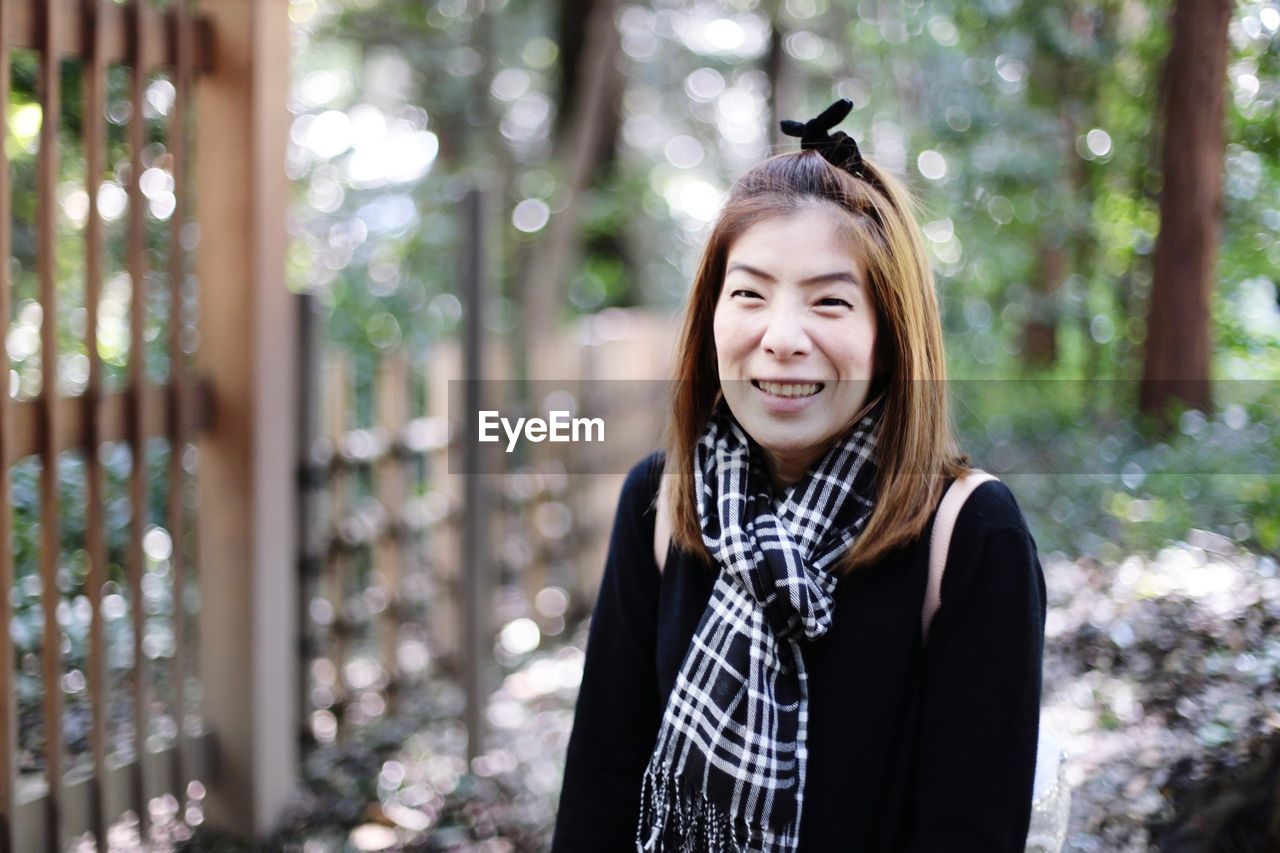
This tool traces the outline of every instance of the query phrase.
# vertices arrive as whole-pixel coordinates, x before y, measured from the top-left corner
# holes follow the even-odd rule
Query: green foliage
[[[1069,555],[1087,554],[1101,560],[1115,560],[1130,552],[1154,553],[1167,542],[1186,538],[1192,528],[1209,531],[1257,550],[1276,552],[1280,515],[1280,432],[1273,421],[1280,394],[1274,382],[1225,382],[1221,384],[1222,406],[1211,418],[1196,410],[1182,410],[1175,418],[1176,429],[1161,438],[1157,426],[1124,414],[1136,406],[1137,383],[1096,381],[975,381],[954,383],[952,395],[962,444],[974,457],[975,464],[994,472],[1009,484],[1028,518],[1042,552],[1060,551]]]

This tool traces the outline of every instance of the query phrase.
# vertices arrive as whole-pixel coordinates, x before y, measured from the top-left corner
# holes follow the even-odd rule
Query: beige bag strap
[[[930,540],[929,573],[922,616],[922,632],[927,642],[930,624],[941,604],[941,586],[953,530],[960,511],[967,499],[977,487],[986,482],[999,479],[980,469],[973,468],[965,478],[955,480],[944,495],[937,512]]]
[[[668,504],[668,477],[663,474],[660,478],[660,486],[656,500],[656,509],[654,543],[654,558],[660,574],[663,570],[671,536],[671,525]]]

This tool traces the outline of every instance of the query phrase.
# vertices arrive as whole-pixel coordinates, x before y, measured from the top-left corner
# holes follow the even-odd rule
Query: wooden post
[[[45,772],[48,793],[42,813],[46,843],[60,848],[63,765],[61,678],[63,662],[61,651],[62,632],[57,617],[57,606],[61,596],[57,577],[60,546],[58,488],[58,373],[56,271],[56,192],[58,173],[58,136],[61,82],[57,39],[57,12],[51,3],[42,7],[38,94],[42,112],[37,177],[37,260],[40,304],[43,311],[40,330],[42,377],[38,401],[41,440],[40,495],[40,577],[44,622],[41,655]]]
[[[317,316],[315,295],[301,292],[296,301],[299,342],[299,355],[296,403],[298,414],[298,481],[299,497],[298,528],[300,589],[298,604],[295,611],[302,634],[301,653],[297,683],[297,726],[301,736],[306,741],[310,718],[310,664],[316,652],[315,635],[308,630],[308,614],[312,599],[320,592],[318,580],[321,576],[320,567],[325,566],[325,557],[316,550],[315,524],[318,504],[313,452],[320,433],[318,400],[321,387],[322,372],[319,361],[324,322]]]
[[[486,696],[488,660],[491,654],[492,633],[489,622],[491,595],[489,558],[487,546],[489,519],[486,478],[480,474],[482,464],[478,444],[464,437],[464,508],[461,576],[462,608],[462,636],[460,652],[466,700],[465,721],[468,737],[468,762],[483,754],[484,729],[483,704]],[[480,190],[472,189],[464,200],[464,226],[463,281],[466,289],[463,369],[465,406],[464,423],[470,424],[471,414],[482,409],[485,368],[483,359],[485,294],[486,277],[484,197]]]
[[[287,90],[290,57],[286,0],[201,0],[196,11],[209,23],[210,67],[194,88],[200,127],[195,175],[200,243],[196,251],[201,311],[199,370],[210,388],[213,412],[209,429],[200,436],[199,504],[202,517],[197,559],[203,581],[200,644],[204,720],[216,736],[217,762],[206,802],[209,823],[233,832],[260,835],[270,828],[295,787],[297,772],[297,620],[295,446],[296,323],[285,282]]]
[[[9,466],[11,437],[10,362],[7,347],[0,345],[0,543],[6,543],[0,550],[0,608],[0,637],[10,637],[13,608],[8,592],[14,585],[14,567],[13,552],[10,546],[13,520]],[[15,697],[15,656],[11,653],[0,654],[0,853],[13,853],[13,818],[15,802],[17,719]],[[4,146],[0,146],[0,258],[9,259],[11,248],[11,188],[9,162]],[[0,0],[0,104],[8,105],[10,86],[10,52],[6,44],[10,35],[6,0]],[[7,336],[11,307],[10,263],[0,264],[0,315]],[[7,139],[7,108],[0,111],[0,139]]]
[[[103,588],[107,578],[106,565],[105,475],[100,454],[95,450],[101,445],[99,411],[103,391],[102,366],[97,333],[105,260],[103,220],[96,203],[106,164],[106,128],[103,114],[106,95],[106,66],[102,20],[104,0],[86,0],[85,7],[89,32],[85,46],[88,52],[83,80],[84,98],[83,132],[86,167],[86,193],[95,203],[89,204],[86,226],[85,295],[86,309],[85,346],[90,362],[88,383],[83,398],[83,419],[89,451],[85,454],[86,500],[86,549],[89,562],[85,591],[91,607],[89,670],[89,694],[92,711],[91,745],[93,766],[90,800],[90,825],[99,846],[104,846],[108,824],[104,806],[103,788],[106,777],[107,723],[107,696],[106,636],[102,608]]]
[[[407,493],[404,457],[390,451],[378,461],[374,472],[376,496],[387,516],[388,526],[373,544],[374,576],[385,595],[385,607],[380,616],[381,650],[382,664],[387,675],[388,710],[396,709],[402,686],[398,655],[401,622],[403,615],[403,568],[405,559],[400,524],[404,518]],[[403,348],[381,359],[375,379],[375,424],[392,443],[402,441],[408,420],[409,364]]]
[[[189,259],[183,245],[188,219],[188,146],[190,93],[194,72],[194,36],[189,0],[177,0],[172,5],[174,20],[172,31],[176,61],[173,71],[175,94],[168,127],[168,149],[172,157],[175,205],[169,224],[169,381],[172,391],[169,398],[167,523],[172,543],[170,563],[173,577],[173,630],[176,642],[171,671],[174,694],[173,713],[179,744],[186,738],[188,713],[187,697],[189,634],[185,603],[188,571],[186,505],[184,498],[189,484],[183,461],[192,425],[187,422],[189,393],[188,359],[183,347],[187,320],[184,310]],[[179,802],[184,802],[190,771],[183,761],[183,749],[174,750],[175,760],[173,778],[164,781],[172,785]]]
[[[461,673],[462,647],[462,623],[461,574],[463,539],[461,525],[464,477],[444,475],[452,471],[454,449],[448,445],[427,459],[426,477],[432,480],[433,492],[452,508],[444,521],[427,531],[429,559],[427,563],[434,595],[431,605],[430,629],[440,668],[455,674]],[[424,373],[426,417],[448,420],[451,407],[457,404],[451,397],[450,383],[462,378],[462,354],[459,340],[432,342],[429,357],[429,369]]]
[[[138,760],[131,767],[131,801],[139,819],[139,829],[145,839],[150,820],[146,799],[145,756],[151,721],[151,664],[144,651],[146,618],[144,610],[143,578],[146,574],[146,561],[143,543],[149,515],[149,491],[144,425],[147,421],[147,396],[141,392],[146,382],[146,347],[140,330],[145,327],[148,297],[145,243],[147,239],[145,212],[147,200],[141,189],[141,177],[144,170],[143,151],[147,141],[146,119],[141,105],[145,103],[148,78],[143,57],[151,35],[146,26],[141,0],[134,0],[131,10],[131,101],[134,106],[127,129],[130,153],[130,168],[126,262],[132,294],[129,306],[130,334],[128,354],[129,400],[128,439],[131,455],[128,490],[131,513],[131,525],[126,553],[126,573],[133,633],[133,682],[135,749]]]
[[[332,616],[329,632],[331,639],[329,650],[335,670],[333,689],[333,711],[340,735],[345,731],[347,705],[351,696],[344,676],[351,625],[346,605],[348,566],[352,559],[345,548],[335,549],[331,545],[324,568],[323,583],[331,604]],[[352,410],[355,393],[354,362],[345,352],[334,352],[326,358],[325,430],[333,443],[336,459],[343,452],[345,437],[349,433],[348,413]],[[351,469],[346,465],[330,469],[329,502],[331,543],[335,543],[343,522],[352,510],[355,479]]]

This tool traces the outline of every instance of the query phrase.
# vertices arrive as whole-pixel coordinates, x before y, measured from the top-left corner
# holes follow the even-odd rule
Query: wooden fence
[[[0,0],[0,118],[7,140],[32,131],[32,180],[0,150],[0,253],[0,312],[7,338],[0,351],[0,542],[32,542],[28,551],[0,547],[0,637],[38,625],[29,652],[0,654],[0,850],[57,850],[91,832],[102,848],[109,828],[131,813],[145,840],[152,814],[192,805],[194,817],[243,836],[269,831],[296,788],[301,733],[331,736],[389,711],[437,665],[465,683],[473,757],[482,745],[480,712],[497,626],[489,624],[495,588],[523,589],[526,603],[498,609],[498,620],[511,620],[547,589],[592,590],[618,479],[569,495],[563,468],[529,469],[486,496],[473,479],[443,475],[445,383],[466,373],[462,351],[480,352],[478,325],[451,355],[446,346],[414,360],[394,353],[378,369],[372,422],[348,421],[351,370],[341,354],[302,348],[297,300],[285,283],[289,51],[288,0]],[[36,68],[36,100],[16,110],[11,75]],[[544,594],[535,618],[552,634],[564,601]],[[299,383],[299,358],[322,369],[323,380]],[[61,381],[64,363],[87,371],[81,383]],[[72,708],[85,712],[86,733],[66,727]],[[84,100],[77,110],[62,110],[67,91]],[[565,343],[582,367],[582,347]],[[105,358],[121,338],[128,349]]]
[[[22,773],[17,765],[20,718],[15,702],[15,653],[0,655],[0,812],[5,817],[1,843],[20,850],[55,849],[62,840],[89,831],[102,840],[107,824],[129,809],[146,825],[148,798],[164,791],[184,795],[185,782],[202,770],[183,733],[190,674],[183,603],[188,582],[184,496],[189,478],[182,463],[192,430],[199,427],[198,399],[186,348],[189,257],[183,248],[187,213],[189,107],[193,77],[206,60],[191,10],[180,2],[163,11],[142,3],[5,0],[0,7],[0,123],[10,114],[14,50],[35,52],[39,117],[35,221],[21,223],[35,232],[40,378],[34,396],[12,387],[9,352],[0,346],[0,492],[7,498],[0,519],[0,541],[11,541],[10,469],[21,460],[35,456],[39,465],[39,580],[43,628],[40,657],[41,774]],[[127,221],[125,243],[130,330],[143,329],[151,300],[148,283],[159,280],[164,288],[167,376],[159,382],[147,375],[144,335],[134,332],[129,338],[125,389],[105,391],[98,333],[107,244],[100,196],[107,167],[106,77],[110,66],[126,68],[129,78]],[[84,155],[83,286],[83,350],[88,362],[88,377],[80,394],[60,395],[59,204],[63,61],[75,60],[83,95],[80,140]],[[128,501],[132,516],[123,568],[132,624],[132,694],[129,709],[132,743],[121,753],[109,754],[109,701],[103,602],[108,566],[102,447],[121,442],[129,449]],[[173,654],[159,655],[143,645],[151,626],[143,606],[148,557],[144,548],[148,500],[147,445],[158,438],[169,448],[164,529],[173,546],[165,561],[170,584]],[[60,575],[64,511],[83,513],[86,574],[82,593],[91,611],[85,671],[64,672],[66,582]],[[63,696],[86,691],[91,712],[88,760],[69,768],[63,734]],[[11,163],[0,150],[0,258],[8,272],[13,251]],[[66,454],[84,456],[84,506],[66,509],[59,505],[59,473]],[[159,151],[144,107],[154,76],[163,70],[171,96]],[[8,546],[0,551],[0,635],[9,637],[13,618],[14,554]],[[147,660],[167,657],[171,708],[157,701]],[[162,749],[146,751],[153,711],[169,715],[171,730]],[[166,270],[148,270],[156,222],[168,247]],[[0,315],[8,330],[15,282],[7,274],[0,281]],[[167,185],[162,201],[154,188],[143,190],[147,178]]]
[[[0,659],[0,849],[57,851],[89,831],[105,850],[108,827],[130,813],[145,841],[153,807],[172,812],[194,797],[197,816],[246,835],[267,829],[292,791],[297,772],[293,701],[272,689],[297,669],[289,648],[297,622],[279,619],[280,604],[296,598],[294,516],[293,319],[284,277],[288,45],[288,0],[0,0],[0,221],[0,313],[9,346],[0,346],[0,563],[0,635],[13,638],[38,625],[32,652],[10,645]],[[84,711],[88,731],[78,732],[71,710]],[[29,141],[34,160],[29,181],[22,152]],[[105,358],[125,338],[128,350]],[[125,483],[114,484],[123,457]]]
[[[301,467],[303,490],[303,728],[316,743],[328,743],[395,710],[396,703],[430,679],[447,679],[463,688],[477,712],[496,683],[494,657],[518,658],[504,649],[504,630],[523,643],[560,635],[592,606],[622,475],[584,476],[581,453],[570,455],[550,446],[498,477],[470,477],[460,470],[466,455],[450,443],[450,407],[462,403],[462,393],[450,394],[450,383],[470,374],[466,341],[446,341],[413,356],[400,349],[382,356],[368,376],[356,377],[355,359],[326,340],[317,310],[307,301],[302,364],[310,414]],[[602,320],[589,317],[538,351],[536,376],[554,379],[557,390],[594,378],[651,380],[662,375],[671,342],[671,323],[639,312],[614,312]],[[496,386],[508,377],[512,356],[501,340],[485,344],[482,374]],[[619,430],[630,420],[642,442],[658,434],[653,425],[639,424],[654,412],[608,412]],[[466,714],[470,758],[486,751],[483,714]],[[636,460],[652,447],[638,442],[620,455]],[[355,412],[369,412],[369,422],[357,423]],[[596,326],[613,330],[608,336],[592,335]],[[372,397],[356,404],[357,387]]]
[[[430,569],[457,564],[443,553],[450,522],[459,511],[457,497],[428,486],[427,472],[444,462],[448,431],[443,417],[410,416],[421,389],[420,375],[410,371],[408,358],[400,351],[380,363],[374,385],[374,425],[354,425],[354,369],[349,356],[331,353],[320,360],[318,413],[320,424],[305,440],[301,476],[303,523],[301,600],[304,656],[302,708],[309,709],[303,728],[318,742],[332,741],[352,722],[358,726],[394,711],[397,697],[419,682],[434,651],[453,634],[425,614],[444,576]],[[427,557],[428,535],[435,555]]]

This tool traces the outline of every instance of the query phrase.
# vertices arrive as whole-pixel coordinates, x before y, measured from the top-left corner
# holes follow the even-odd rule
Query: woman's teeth
[[[769,394],[781,397],[805,397],[815,395],[823,386],[819,383],[797,384],[783,384],[759,381],[752,381],[757,387]]]

